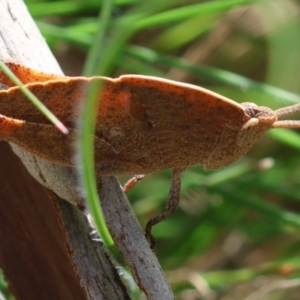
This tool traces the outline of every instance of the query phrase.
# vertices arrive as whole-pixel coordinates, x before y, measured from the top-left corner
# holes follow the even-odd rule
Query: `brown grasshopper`
[[[172,168],[173,174],[166,211],[150,220],[146,227],[146,236],[154,243],[151,233],[152,226],[169,217],[174,213],[178,205],[181,184],[180,180],[181,174],[186,167],[194,165],[203,165],[204,169],[217,169],[230,165],[244,155],[263,134],[273,128],[300,128],[300,120],[279,120],[279,119],[300,111],[300,103],[273,111],[267,107],[261,107],[251,103],[238,103],[205,89],[192,85],[154,77],[137,75],[126,75],[115,79],[104,77],[68,77],[43,74],[16,64],[7,64],[32,93],[36,95],[65,125],[69,131],[69,135],[64,135],[37,109],[28,101],[18,87],[14,87],[10,81],[0,72],[0,83],[7,85],[8,89],[0,91],[0,139],[15,144],[34,155],[53,164],[74,167],[75,144],[78,134],[76,126],[79,113],[78,105],[84,101],[89,85],[93,82],[100,82],[102,86],[99,96],[101,104],[97,112],[97,124],[94,136],[95,160],[98,175],[103,176],[127,174],[146,174]]]

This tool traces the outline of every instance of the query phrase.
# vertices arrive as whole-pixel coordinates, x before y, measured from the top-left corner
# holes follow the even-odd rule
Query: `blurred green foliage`
[[[298,132],[277,129],[273,131],[258,142],[248,154],[230,167],[216,171],[204,171],[198,166],[188,168],[183,177],[180,208],[172,218],[156,226],[153,232],[159,243],[155,251],[170,281],[178,299],[190,300],[195,299],[219,300],[224,299],[299,299],[300,243],[300,136]],[[300,35],[299,0],[262,0],[258,1],[234,0],[209,1],[175,0],[154,1],[131,0],[116,0],[99,48],[98,64],[102,75],[115,76],[127,73],[133,73],[159,76],[200,85],[220,93],[239,102],[247,101],[275,108],[299,102],[300,84]],[[48,43],[64,66],[67,73],[80,72],[86,55],[90,47],[98,42],[95,38],[99,23],[98,15],[104,1],[87,0],[43,1],[25,0],[26,4]],[[160,174],[151,174],[130,191],[128,196],[142,224],[165,208],[171,174],[168,170]],[[79,67],[74,72],[74,60],[78,60]]]

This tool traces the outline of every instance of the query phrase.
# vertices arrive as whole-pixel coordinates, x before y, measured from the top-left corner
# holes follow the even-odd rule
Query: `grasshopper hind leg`
[[[173,169],[173,171],[171,185],[168,198],[166,205],[166,210],[162,213],[156,216],[149,220],[146,226],[145,231],[145,235],[150,244],[150,247],[153,249],[155,246],[156,242],[151,232],[153,226],[167,219],[173,215],[178,207],[180,195],[181,181],[181,173],[184,171],[181,169]]]

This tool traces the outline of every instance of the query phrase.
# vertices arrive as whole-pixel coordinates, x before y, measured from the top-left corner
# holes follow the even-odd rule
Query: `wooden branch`
[[[143,231],[135,215],[127,198],[120,187],[119,183],[115,177],[103,177],[99,183],[101,187],[100,191],[101,203],[107,226],[115,242],[123,256],[127,264],[130,268],[136,281],[140,288],[146,295],[148,299],[153,300],[161,299],[170,300],[175,298],[156,257],[151,249]]]
[[[47,190],[43,187],[30,176],[20,160],[16,157],[7,143],[0,142],[0,180],[1,184],[0,195],[0,266],[16,299],[28,300],[39,299],[44,300],[57,299],[62,300],[87,299],[81,287],[65,247],[65,243],[55,210],[48,198]]]
[[[70,209],[70,205],[65,201],[57,201],[57,197],[53,197],[53,203],[57,210],[60,222],[63,228],[67,228],[64,232],[70,248],[68,248],[70,257],[72,258],[72,262],[82,285],[87,295],[87,299],[112,299],[116,300],[121,299],[130,299],[109,256],[109,254],[101,241],[96,242],[91,238],[90,229],[87,225],[88,223],[87,217],[78,209]],[[52,196],[56,196],[53,192]]]

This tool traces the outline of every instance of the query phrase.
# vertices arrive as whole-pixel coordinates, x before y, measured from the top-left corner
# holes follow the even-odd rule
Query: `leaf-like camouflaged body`
[[[0,91],[0,139],[14,143],[32,154],[53,164],[68,166],[74,166],[75,142],[79,133],[76,127],[79,115],[78,109],[86,100],[87,91],[93,82],[100,82],[101,89],[98,96],[100,103],[96,116],[97,120],[94,137],[96,167],[98,176],[125,174],[145,174],[172,168],[173,174],[166,211],[148,221],[146,228],[146,235],[152,247],[156,244],[151,234],[152,226],[171,216],[175,211],[178,205],[180,190],[180,176],[185,167],[192,165],[202,165],[207,169],[217,169],[231,164],[248,151],[258,138],[271,128],[300,128],[300,121],[283,120],[279,122],[277,119],[300,111],[300,104],[273,111],[266,107],[260,107],[251,103],[238,103],[202,88],[159,78],[134,75],[128,75],[115,79],[100,77],[57,77],[52,75],[42,74],[15,64],[9,64],[10,68],[26,83],[27,88],[41,100],[68,128],[70,134],[64,135],[28,101],[19,88],[16,87],[0,72],[0,82],[11,88]],[[53,185],[52,190],[58,190]]]
[[[97,115],[97,122],[95,136],[95,161],[102,175],[123,174],[145,174],[171,168],[183,168],[190,165],[203,165],[207,169],[215,169],[229,165],[249,150],[253,143],[267,131],[277,119],[276,114],[270,109],[257,107],[252,104],[240,104],[204,89],[191,85],[153,77],[133,75],[128,75],[115,79],[100,77],[58,77],[44,74],[40,76],[42,82],[27,83],[26,87],[42,101],[68,128],[70,133],[63,136],[26,98],[17,86],[0,91],[0,139],[13,142],[31,153],[55,164],[73,166],[74,146],[77,134],[76,125],[78,118],[78,106],[84,101],[91,82],[98,81],[102,83],[102,89],[99,93],[100,106]],[[27,74],[27,82],[39,78],[39,73],[13,64],[16,74]],[[0,78],[5,84],[11,85],[2,74]]]

